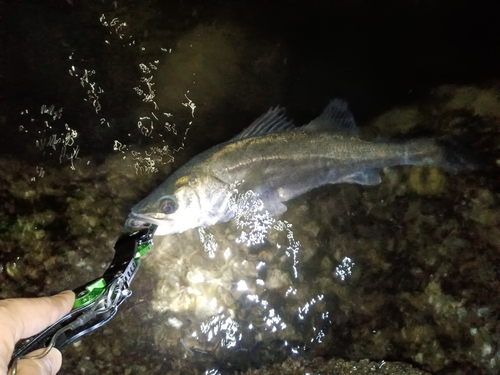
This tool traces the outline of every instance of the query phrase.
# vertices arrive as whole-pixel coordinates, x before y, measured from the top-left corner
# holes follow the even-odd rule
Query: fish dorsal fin
[[[339,99],[333,99],[323,111],[320,116],[310,122],[309,124],[305,125],[305,129],[316,130],[331,130],[345,135],[358,136],[358,129],[353,116],[348,109],[348,106],[346,101]]]
[[[272,133],[276,133],[281,132],[294,128],[293,122],[292,122],[285,117],[283,108],[276,107],[271,109],[263,115],[254,121],[250,126],[245,129],[239,134],[232,139],[232,141],[237,140],[264,135]]]

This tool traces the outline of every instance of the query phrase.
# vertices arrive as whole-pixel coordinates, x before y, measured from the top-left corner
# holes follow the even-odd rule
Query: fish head
[[[180,176],[173,175],[148,196],[132,208],[125,225],[126,231],[135,231],[153,224],[159,226],[155,231],[155,235],[164,235],[183,232],[192,228],[209,226],[221,220],[227,215],[229,200],[231,192],[227,184],[208,174],[184,174]]]

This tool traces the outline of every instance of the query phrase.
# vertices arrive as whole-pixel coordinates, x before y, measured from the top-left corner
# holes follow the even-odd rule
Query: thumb
[[[62,362],[62,356],[59,350],[55,348],[52,348],[47,355],[40,359],[31,359],[28,357],[40,355],[47,349],[40,349],[32,352],[28,354],[27,358],[19,360],[17,367],[17,375],[55,375],[59,370],[61,366]]]

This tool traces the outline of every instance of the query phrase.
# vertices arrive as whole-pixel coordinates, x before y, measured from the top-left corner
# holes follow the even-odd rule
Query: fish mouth
[[[124,225],[125,229],[130,232],[135,231],[146,228],[148,228],[152,225],[158,225],[156,226],[164,225],[166,221],[153,218],[150,215],[134,213],[132,211],[129,215]]]

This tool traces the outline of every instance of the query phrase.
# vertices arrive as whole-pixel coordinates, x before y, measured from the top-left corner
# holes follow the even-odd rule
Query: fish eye
[[[170,214],[174,213],[177,209],[177,203],[176,199],[172,196],[165,196],[160,199],[159,204],[160,210],[165,214]]]

